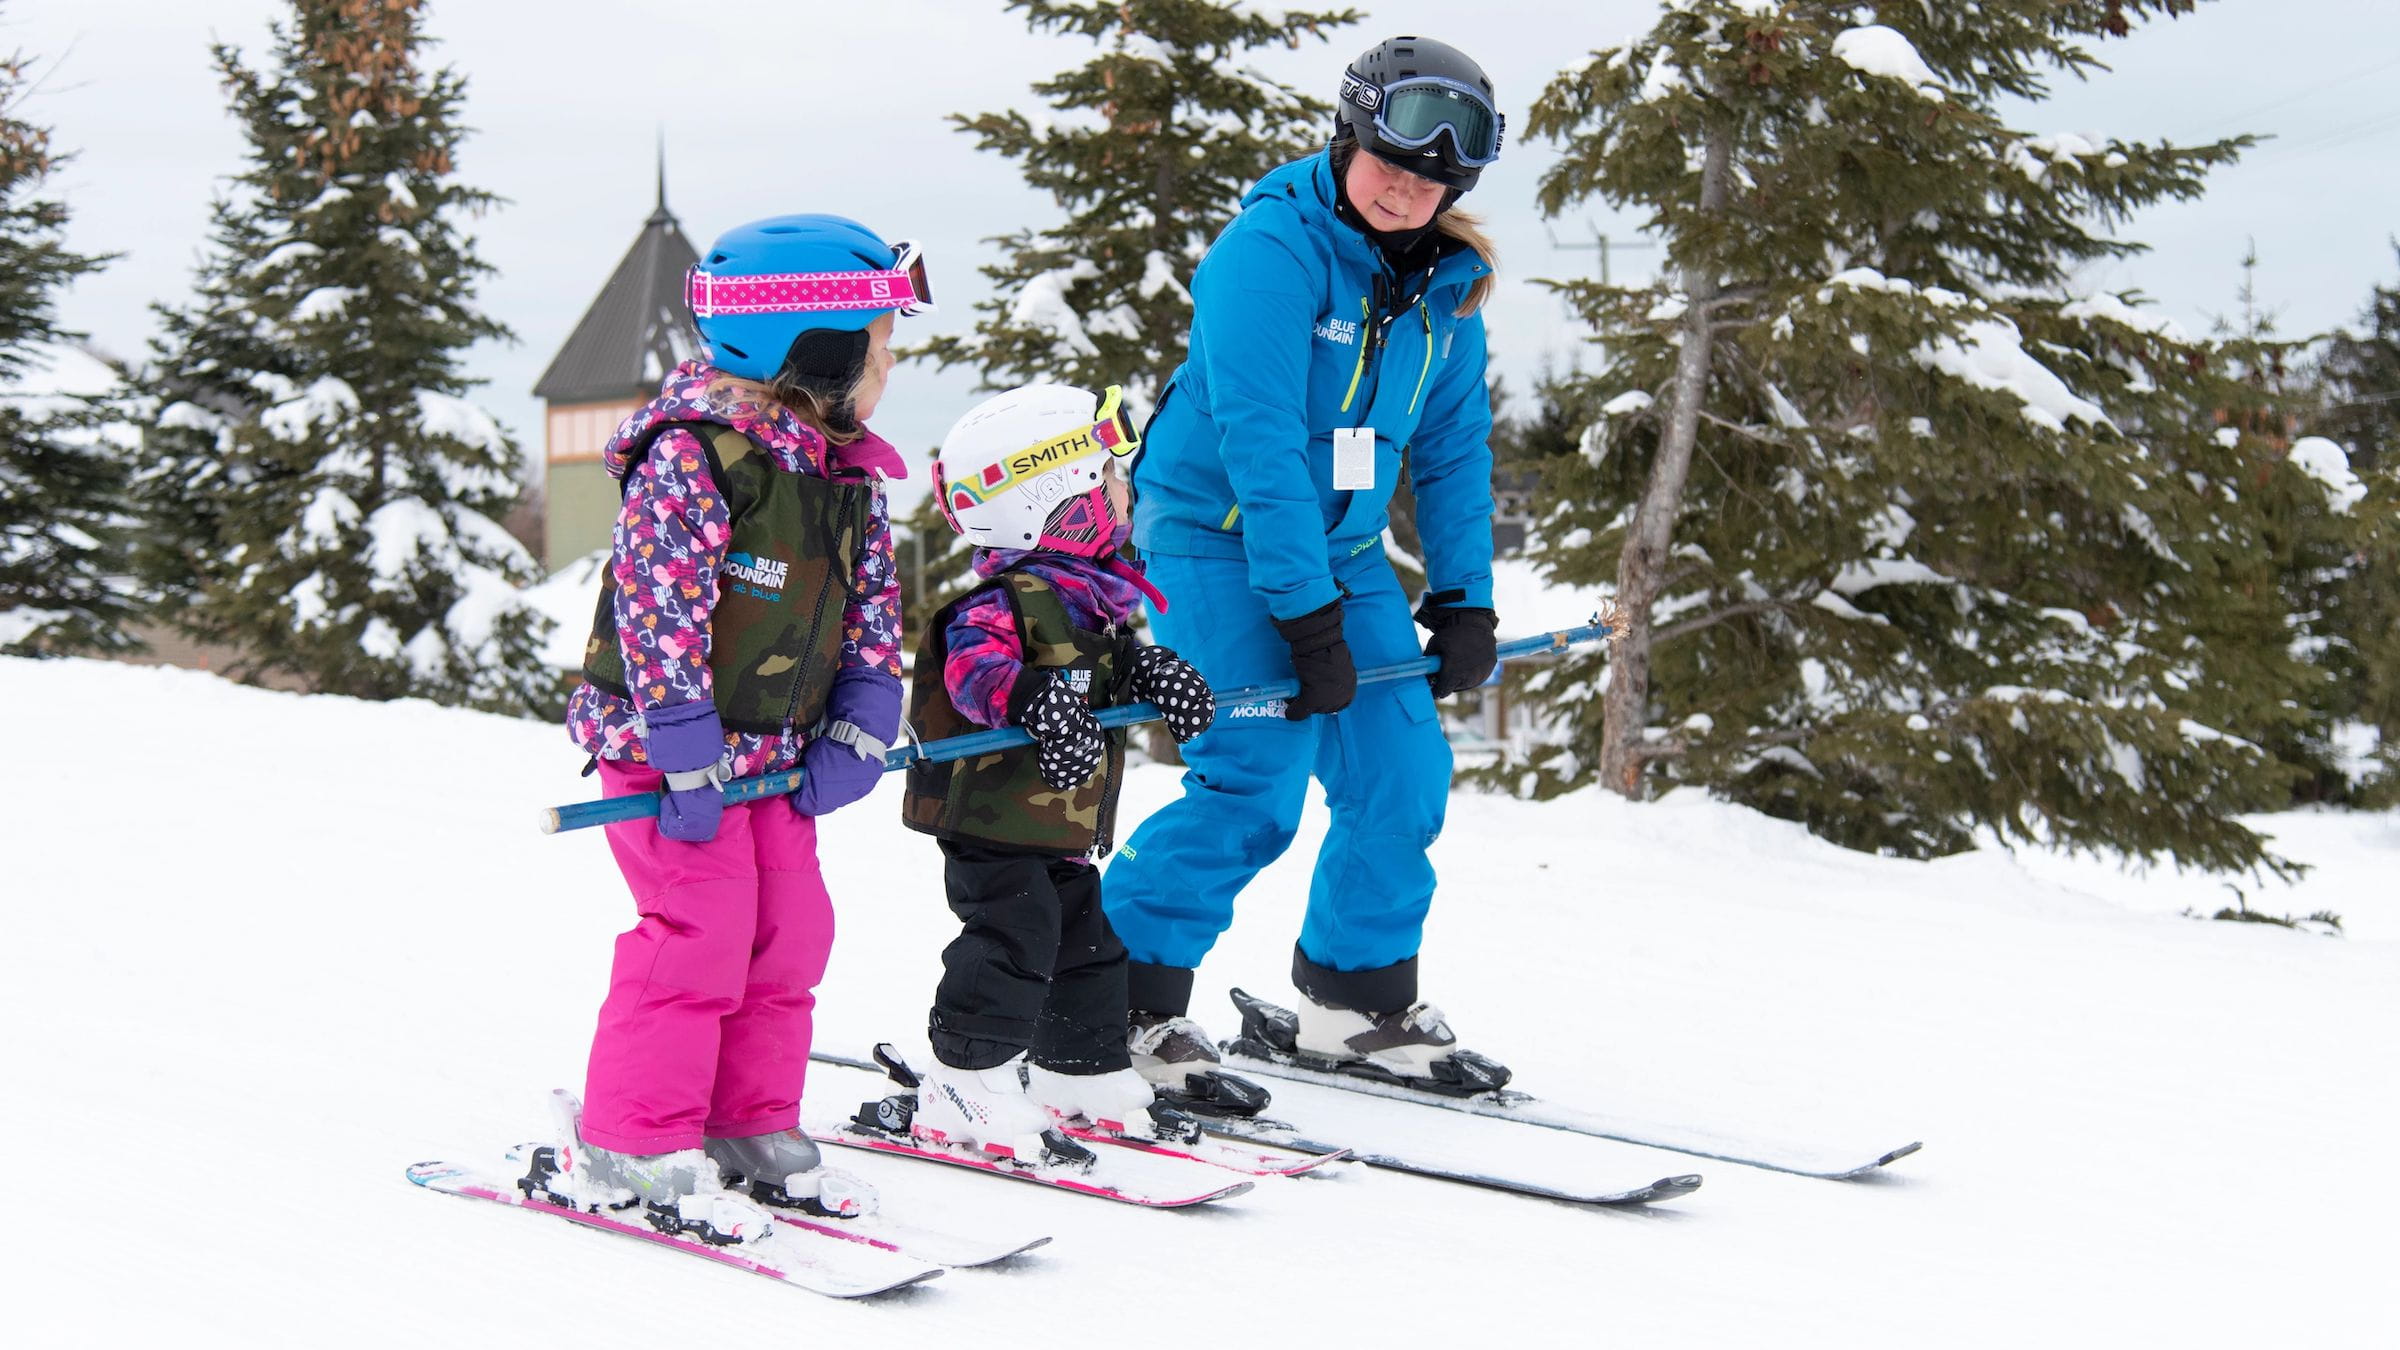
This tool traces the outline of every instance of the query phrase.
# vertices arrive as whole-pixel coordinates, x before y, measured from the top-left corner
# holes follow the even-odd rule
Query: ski
[[[1273,1146],[1271,1151],[1238,1148],[1206,1139],[1196,1142],[1144,1139],[1102,1129],[1061,1127],[1072,1138],[1160,1156],[1183,1159],[1251,1176],[1300,1176],[1336,1162],[1352,1160],[1350,1149],[1281,1140],[1261,1135],[1236,1135],[1212,1129],[1207,1121],[1201,1127],[1209,1133]]]
[[[819,1219],[778,1209],[774,1211],[777,1227],[799,1226],[835,1238],[896,1251],[914,1259],[952,1268],[969,1268],[995,1264],[1049,1244],[1053,1238],[1043,1234],[1027,1239],[991,1239],[895,1222],[878,1213],[853,1219]]]
[[[1023,1239],[986,1237],[923,1227],[901,1222],[882,1212],[844,1219],[822,1218],[779,1207],[768,1208],[778,1228],[796,1227],[829,1237],[904,1254],[921,1261],[954,1268],[969,1268],[997,1263],[1047,1245],[1052,1239],[1046,1234]],[[519,1145],[505,1155],[513,1163],[523,1163],[533,1155],[537,1145]]]
[[[1342,1159],[1344,1150],[1299,1150],[1278,1146],[1271,1152],[1237,1148],[1203,1138],[1199,1120],[1170,1106],[1163,1119],[1189,1133],[1182,1138],[1143,1138],[1126,1135],[1111,1122],[1100,1122],[1098,1128],[1060,1125],[1057,1132],[1073,1139],[1197,1163],[1250,1176],[1297,1176]],[[878,1043],[870,1060],[813,1050],[810,1057],[815,1062],[882,1075],[906,1089],[914,1089],[919,1079],[890,1043]],[[848,1123],[870,1133],[892,1134],[889,1120],[869,1122],[862,1116]]]
[[[1644,1185],[1618,1190],[1575,1189],[1387,1152],[1365,1150],[1303,1136],[1294,1126],[1254,1114],[1269,1104],[1265,1090],[1231,1074],[1213,1073],[1206,1094],[1167,1093],[1164,1098],[1188,1110],[1205,1133],[1218,1139],[1268,1145],[1272,1153],[1133,1138],[1105,1130],[1066,1128],[1065,1133],[1078,1140],[1192,1160],[1254,1176],[1301,1175],[1336,1161],[1358,1162],[1381,1169],[1563,1203],[1595,1207],[1637,1206],[1687,1195],[1700,1188],[1702,1177],[1692,1174],[1663,1177]],[[893,1077],[907,1069],[888,1046],[877,1046],[877,1059],[868,1060],[819,1051],[810,1056],[816,1062]]]
[[[788,1224],[778,1216],[773,1231],[761,1239],[722,1246],[659,1231],[644,1221],[638,1208],[618,1213],[585,1211],[530,1194],[513,1180],[501,1181],[465,1164],[431,1160],[409,1166],[407,1178],[427,1190],[553,1215],[586,1227],[645,1240],[834,1298],[857,1298],[879,1294],[939,1277],[944,1268],[899,1251],[821,1234],[808,1224]]]
[[[1702,1131],[1617,1118],[1557,1105],[1529,1094],[1474,1081],[1485,1061],[1471,1056],[1470,1075],[1456,1083],[1421,1083],[1405,1080],[1371,1064],[1322,1058],[1297,1050],[1294,1013],[1236,989],[1230,993],[1242,1016],[1242,1033],[1222,1044],[1223,1053],[1261,1074],[1377,1097],[1681,1153],[1718,1162],[1821,1179],[1850,1180],[1865,1176],[1923,1147],[1915,1141],[1869,1156],[1721,1138]]]
[[[1256,1183],[1244,1179],[1218,1185],[1221,1170],[1174,1158],[1146,1158],[1129,1151],[1112,1150],[1098,1157],[1088,1172],[1029,1164],[992,1155],[977,1155],[920,1142],[907,1135],[867,1126],[854,1119],[837,1123],[804,1120],[804,1131],[818,1143],[928,1161],[1147,1208],[1170,1209],[1200,1205],[1248,1193]],[[1137,1169],[1123,1165],[1134,1162],[1171,1165],[1173,1170],[1164,1172],[1155,1166]],[[879,1103],[869,1103],[861,1114],[872,1113]]]
[[[1703,1178],[1695,1173],[1660,1178],[1647,1184],[1621,1190],[1573,1190],[1534,1181],[1445,1165],[1393,1154],[1353,1148],[1342,1151],[1352,1160],[1376,1168],[1528,1197],[1598,1208],[1639,1206],[1689,1195],[1701,1187]],[[1263,1142],[1315,1152],[1333,1150],[1331,1144],[1301,1136],[1293,1126],[1274,1120],[1226,1118],[1208,1120],[1203,1126],[1212,1136]]]

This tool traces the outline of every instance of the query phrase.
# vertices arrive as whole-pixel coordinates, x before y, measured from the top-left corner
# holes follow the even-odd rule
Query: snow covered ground
[[[0,660],[14,769],[3,786],[11,972],[0,984],[0,1153],[20,1179],[0,1249],[9,1343],[26,1346],[435,1346],[942,1343],[986,1346],[1555,1344],[1656,1346],[2395,1345],[2400,1332],[2391,1291],[2400,1010],[2400,817],[2300,814],[2267,823],[2316,873],[2294,889],[2251,890],[2253,908],[2343,914],[2346,939],[2178,916],[2231,900],[2215,881],[1991,852],[1924,865],[1858,856],[1688,793],[1642,808],[1592,794],[1541,805],[1467,794],[1454,799],[1425,979],[1465,1034],[1544,1095],[1763,1133],[1926,1148],[1871,1184],[1832,1184],[1606,1146],[1626,1182],[1697,1169],[1705,1189],[1647,1212],[1586,1212],[1354,1168],[1192,1212],[1150,1213],[867,1156],[888,1203],[961,1226],[987,1215],[1057,1237],[1033,1256],[865,1304],[836,1303],[644,1245],[417,1191],[400,1174],[415,1159],[483,1156],[541,1131],[543,1090],[577,1083],[613,936],[631,915],[599,834],[539,836],[535,808],[589,793],[557,729],[429,707],[271,694],[172,669]],[[820,1043],[847,1051],[918,1028],[948,928],[931,845],[900,829],[894,785],[833,822],[827,868],[845,930],[820,1007]],[[1264,876],[1200,978],[1221,1033],[1226,984],[1280,996],[1306,872],[1290,861]],[[1135,819],[1175,791],[1171,773],[1140,770],[1126,792]],[[859,1078],[826,1071],[813,1090],[859,1093]]]

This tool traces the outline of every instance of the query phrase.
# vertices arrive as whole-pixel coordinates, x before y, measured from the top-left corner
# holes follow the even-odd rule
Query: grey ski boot
[[[741,1188],[762,1204],[821,1217],[848,1219],[875,1213],[878,1201],[874,1187],[851,1173],[823,1166],[818,1146],[797,1129],[739,1138],[707,1139],[704,1153],[717,1164],[726,1186]]]
[[[1146,1079],[1164,1088],[1183,1089],[1189,1077],[1218,1069],[1222,1065],[1221,1053],[1202,1028],[1188,1016],[1160,1014],[1136,1009],[1128,1017],[1128,1048],[1133,1067]]]
[[[538,1187],[550,1202],[591,1211],[627,1209],[639,1204],[652,1227],[671,1236],[690,1237],[712,1245],[730,1245],[764,1238],[773,1229],[770,1215],[751,1200],[724,1190],[716,1163],[698,1148],[651,1155],[621,1153],[586,1143],[580,1137],[580,1102],[565,1090],[553,1090],[550,1103],[558,1142],[552,1149],[536,1151],[532,1171],[519,1185],[530,1196]]]

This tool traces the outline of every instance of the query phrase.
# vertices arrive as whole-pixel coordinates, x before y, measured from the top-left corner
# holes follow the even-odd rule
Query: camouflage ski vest
[[[1128,733],[1120,727],[1106,732],[1107,753],[1091,778],[1072,791],[1054,791],[1040,777],[1035,748],[1028,746],[942,763],[916,762],[908,767],[902,819],[908,827],[937,837],[1068,857],[1104,856],[1113,845],[1113,820]],[[1067,671],[1070,685],[1080,684],[1095,710],[1129,702],[1131,631],[1076,629],[1056,593],[1034,575],[1011,570],[1001,574],[1027,665]],[[946,686],[947,629],[966,596],[947,604],[929,624],[916,658],[911,701],[911,726],[923,742],[985,731],[955,708]]]
[[[719,596],[710,620],[710,656],[715,704],[725,729],[762,735],[815,726],[824,711],[844,643],[844,616],[869,524],[873,487],[864,481],[835,481],[782,470],[745,435],[727,426],[700,422],[663,422],[651,428],[631,459],[637,467],[660,435],[679,428],[697,435],[731,515],[731,532],[717,576]],[[614,613],[616,585],[613,569],[606,569],[582,669],[588,682],[621,698],[631,698]]]

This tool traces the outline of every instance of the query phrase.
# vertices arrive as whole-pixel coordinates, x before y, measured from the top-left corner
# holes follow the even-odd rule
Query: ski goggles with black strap
[[[1397,149],[1424,150],[1445,133],[1450,137],[1457,164],[1480,169],[1498,159],[1506,121],[1479,88],[1442,76],[1411,76],[1380,87],[1351,72],[1345,71],[1340,95],[1371,114],[1379,137]]]
[[[921,245],[911,239],[893,245],[893,262],[887,269],[789,273],[718,277],[696,264],[687,272],[687,300],[695,319],[718,315],[896,309],[900,315],[912,317],[933,310],[929,279]]]

